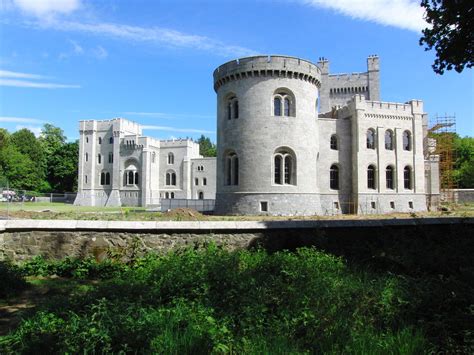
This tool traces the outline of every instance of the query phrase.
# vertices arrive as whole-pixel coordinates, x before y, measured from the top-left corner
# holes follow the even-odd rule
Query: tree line
[[[77,191],[78,160],[79,150],[78,141],[68,142],[63,130],[50,124],[45,124],[42,128],[40,135],[36,137],[33,132],[25,128],[12,133],[0,127],[0,187],[7,187],[24,190],[42,192],[66,192]]]

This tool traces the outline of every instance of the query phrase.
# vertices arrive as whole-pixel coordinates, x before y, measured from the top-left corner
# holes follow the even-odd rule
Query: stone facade
[[[161,198],[200,199],[216,199],[216,214],[312,215],[317,214],[413,212],[424,211],[439,200],[439,180],[438,159],[427,150],[427,118],[420,100],[397,103],[380,101],[379,57],[368,56],[366,73],[330,74],[328,60],[323,58],[316,64],[298,58],[283,56],[256,56],[231,61],[220,66],[214,71],[214,88],[217,94],[217,158],[200,158],[197,144],[187,140],[161,141],[142,136],[139,124],[122,119],[106,121],[81,121],[79,184],[77,204],[110,206],[123,205],[158,206]],[[112,153],[114,162],[108,164],[108,154]],[[102,162],[98,162],[98,154],[102,155]]]
[[[199,155],[199,145],[191,140],[158,140],[143,136],[140,124],[120,118],[110,120],[98,121],[93,120],[80,122],[80,139],[78,193],[74,204],[89,206],[159,206],[161,199],[215,199],[215,159],[204,158]]]

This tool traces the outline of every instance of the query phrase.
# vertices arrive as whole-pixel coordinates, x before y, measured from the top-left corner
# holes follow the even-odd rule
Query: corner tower
[[[320,208],[316,163],[319,145],[317,127],[318,108],[317,103],[321,78],[321,70],[313,63],[298,58],[282,56],[255,56],[232,61],[222,65],[214,71],[214,88],[217,94],[217,152],[216,212],[220,214],[256,214],[289,215],[307,215],[320,213]]]

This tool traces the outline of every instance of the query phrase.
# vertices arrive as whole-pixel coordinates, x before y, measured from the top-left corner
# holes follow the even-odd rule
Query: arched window
[[[385,149],[388,150],[392,150],[394,149],[393,138],[393,133],[391,130],[387,130],[385,133]]]
[[[411,133],[408,131],[404,131],[403,134],[403,150],[407,151],[411,151]]]
[[[274,164],[273,170],[274,174],[274,183],[280,185],[296,185],[296,159],[294,153],[289,150],[290,149],[282,148],[276,151],[273,158]]]
[[[85,160],[87,163],[88,159],[88,153],[85,153]]]
[[[105,175],[105,185],[110,185],[110,174],[108,171]]]
[[[113,136],[112,138],[111,136],[109,139],[109,144],[113,144],[114,140]]]
[[[137,185],[139,184],[139,173],[137,172],[135,172],[134,177],[134,184]]]
[[[174,154],[172,153],[168,153],[168,164],[170,165],[174,164]]]
[[[89,138],[87,136],[86,138],[86,143],[90,142],[89,141]]]
[[[404,168],[404,188],[407,189],[412,189],[411,167],[407,166]]]
[[[207,184],[207,179],[205,178],[203,178],[203,185],[206,186]]]
[[[292,92],[286,88],[282,88],[275,91],[273,101],[273,112],[274,116],[284,116],[288,117],[291,116],[295,116],[296,111],[295,110],[295,98]]]
[[[175,193],[173,192],[170,193],[170,198],[173,199],[175,198]]]
[[[274,100],[274,116],[281,116],[281,98],[279,97],[275,97]]]
[[[369,165],[367,171],[367,185],[368,189],[375,189],[376,187],[376,170],[374,165]]]
[[[394,171],[393,167],[389,165],[389,166],[386,167],[386,188],[389,189],[394,189]]]
[[[98,144],[102,144],[102,138],[100,137],[98,137]]]
[[[113,153],[111,152],[109,152],[108,158],[108,162],[111,163],[113,163]]]
[[[134,183],[134,173],[133,171],[129,171],[128,174],[127,186],[128,185],[133,185]]]
[[[203,200],[204,198],[204,194],[201,190],[198,194],[198,199]]]
[[[226,155],[225,160],[225,184],[228,185],[238,185],[239,181],[239,162],[237,154],[234,152],[230,152]]]
[[[239,118],[239,103],[237,98],[235,94],[232,93],[227,95],[225,107],[226,107],[226,116],[229,121],[233,118],[235,119]]]
[[[199,184],[199,179],[197,178],[195,178],[195,186],[198,186]]]
[[[172,171],[168,171],[166,174],[166,185],[171,186],[176,186],[176,173]]]
[[[100,185],[105,185],[105,174],[103,171],[100,176]]]
[[[333,150],[338,150],[338,146],[337,137],[336,135],[332,135],[330,139],[330,148]]]
[[[330,168],[330,188],[334,190],[339,190],[339,168],[337,165],[333,164]]]
[[[368,149],[375,149],[375,132],[373,129],[369,129],[367,132],[367,143],[366,145]]]
[[[101,154],[98,154],[98,164],[101,164]]]
[[[129,160],[125,163],[124,184],[127,185],[137,185],[138,183],[138,169],[136,164],[138,163],[133,160]]]
[[[168,199],[169,199],[169,192],[166,192],[165,194],[165,198]]]

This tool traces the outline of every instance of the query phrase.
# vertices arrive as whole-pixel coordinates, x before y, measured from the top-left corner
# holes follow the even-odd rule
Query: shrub
[[[27,285],[19,269],[8,261],[0,261],[0,298],[3,298],[15,295],[20,291],[26,288]]]

